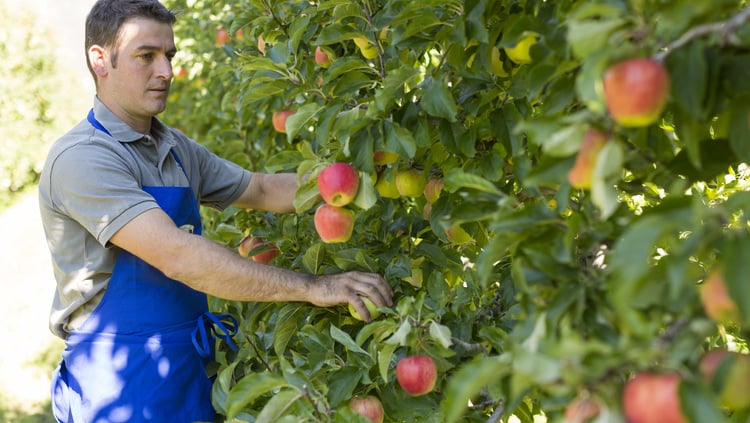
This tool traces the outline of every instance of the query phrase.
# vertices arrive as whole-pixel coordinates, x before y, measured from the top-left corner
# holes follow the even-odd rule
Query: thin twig
[[[460,346],[469,352],[474,351],[481,351],[485,356],[489,355],[487,349],[482,345],[478,343],[469,343],[455,337],[451,337],[451,340],[456,344]]]
[[[716,33],[722,33],[722,42],[735,43],[739,42],[734,37],[736,31],[746,23],[750,18],[750,5],[736,14],[726,20],[712,23],[703,24],[690,29],[676,40],[666,45],[663,51],[659,52],[654,58],[659,61],[665,60],[668,55],[675,50],[680,48],[697,38]]]

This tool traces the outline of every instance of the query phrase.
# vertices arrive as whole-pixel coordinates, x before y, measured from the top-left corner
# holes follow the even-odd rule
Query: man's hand
[[[384,306],[388,307],[392,306],[392,289],[380,274],[353,271],[337,274],[316,276],[311,286],[309,302],[317,306],[326,307],[337,305],[351,304],[366,322],[371,322],[371,317],[369,311],[360,296],[366,297],[379,307]]]

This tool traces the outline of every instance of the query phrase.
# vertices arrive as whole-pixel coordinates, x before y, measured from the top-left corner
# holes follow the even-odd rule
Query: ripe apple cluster
[[[613,120],[622,127],[642,127],[651,125],[660,117],[666,105],[670,90],[670,76],[661,62],[648,58],[630,58],[614,64],[605,71],[602,82],[606,107]],[[590,127],[585,133],[577,154],[574,164],[568,174],[568,180],[573,188],[590,189],[599,153],[610,139],[609,134]]]
[[[350,164],[341,162],[335,162],[325,167],[317,176],[317,187],[325,203],[318,207],[315,212],[314,219],[315,228],[324,243],[338,243],[348,241],[352,235],[354,223],[354,213],[349,209],[345,207],[353,201],[359,189],[359,175],[356,169]]]

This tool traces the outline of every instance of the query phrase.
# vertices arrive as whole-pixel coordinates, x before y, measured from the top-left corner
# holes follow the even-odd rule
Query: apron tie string
[[[224,340],[233,351],[237,351],[238,348],[231,339],[238,331],[238,322],[236,318],[230,314],[222,314],[216,315],[210,312],[206,312],[198,318],[196,328],[193,330],[192,337],[193,344],[201,357],[205,358],[210,356],[212,352],[212,346],[213,336],[216,336]]]

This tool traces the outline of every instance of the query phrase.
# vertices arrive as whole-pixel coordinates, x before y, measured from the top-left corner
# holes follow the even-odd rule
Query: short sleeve
[[[77,222],[97,239],[102,246],[106,246],[112,236],[127,223],[140,214],[158,205],[151,195],[141,189],[136,168],[129,165],[126,160],[113,150],[99,144],[77,144],[61,152],[55,159],[50,169],[50,198],[54,207]]]
[[[198,185],[198,196],[201,204],[222,210],[228,207],[240,197],[247,187],[251,178],[251,172],[232,162],[214,154],[205,147],[179,133],[176,133],[182,147],[188,150],[196,165],[191,167],[189,176],[192,185],[195,181],[200,181]]]

